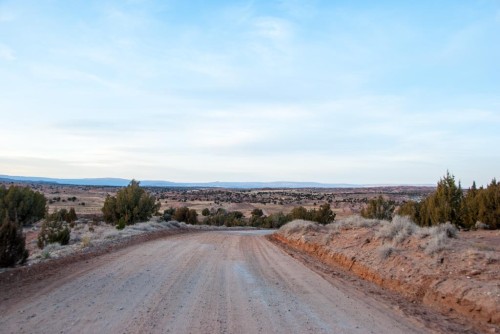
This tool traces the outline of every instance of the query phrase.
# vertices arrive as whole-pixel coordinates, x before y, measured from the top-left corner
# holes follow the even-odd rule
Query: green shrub
[[[278,212],[265,217],[261,226],[259,227],[268,228],[275,228],[275,229],[279,228],[292,220],[291,219],[288,215],[283,214],[283,212]]]
[[[74,208],[70,208],[69,212],[67,209],[63,208],[59,210],[55,210],[52,214],[48,214],[46,218],[52,221],[64,221],[68,223],[72,223],[77,220],[77,216],[75,211]]]
[[[4,186],[0,186],[0,217],[5,217],[6,215],[11,222],[16,222],[21,225],[29,225],[43,218],[46,212],[46,199],[43,194],[33,191],[28,187],[10,186],[7,190]]]
[[[404,202],[400,205],[397,211],[397,215],[409,217],[412,221],[418,224],[420,220],[420,204],[419,202],[411,201],[412,200]]]
[[[120,218],[116,226],[117,229],[119,230],[123,230],[126,226],[126,220],[124,218]]]
[[[67,224],[65,220],[64,209],[56,211],[52,214],[48,216],[42,226],[38,236],[38,240],[37,244],[40,249],[43,249],[47,245],[53,243],[59,243],[62,245],[68,245],[70,238],[70,229]]]
[[[243,213],[239,211],[231,211],[229,212],[221,208],[220,207],[217,211],[207,217],[203,222],[208,225],[219,226],[224,226],[224,225],[229,227],[234,226],[242,226],[246,225]]]
[[[184,222],[188,224],[198,224],[198,218],[197,220],[198,215],[195,209],[190,209],[187,207],[176,208],[172,216],[173,219],[180,222]]]
[[[289,221],[296,220],[301,220],[312,221],[317,222],[321,224],[327,224],[331,223],[335,220],[336,214],[332,211],[329,203],[324,203],[326,204],[321,205],[318,210],[314,209],[308,210],[301,206],[293,208],[289,216]]]
[[[24,263],[28,256],[28,252],[25,248],[25,238],[22,233],[22,229],[15,223],[11,222],[6,216],[4,220],[0,227],[0,267],[6,267],[13,266],[19,263]]]
[[[391,220],[395,209],[395,202],[390,200],[386,200],[383,196],[379,196],[375,199],[371,199],[368,203],[368,206],[361,210],[361,215],[362,217],[370,219]]]
[[[175,209],[175,208],[170,207],[169,209],[165,209],[163,213],[163,219],[168,222],[169,221],[171,221],[174,214],[176,210]]]
[[[75,208],[71,207],[68,212],[65,218],[65,219],[68,223],[72,223],[76,221],[78,218],[76,214]]]
[[[104,219],[107,223],[118,224],[120,219],[124,219],[126,225],[131,225],[141,221],[145,221],[151,218],[158,210],[160,206],[160,203],[156,203],[156,200],[154,196],[148,194],[145,190],[140,187],[139,182],[132,180],[128,186],[118,191],[116,196],[107,196],[102,209]]]

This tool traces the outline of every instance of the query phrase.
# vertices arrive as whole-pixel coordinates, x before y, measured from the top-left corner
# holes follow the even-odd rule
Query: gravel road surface
[[[21,283],[17,286],[0,287],[0,332],[5,333],[286,333],[426,333],[430,331],[416,321],[408,318],[393,308],[359,291],[357,287],[346,284],[332,284],[265,238],[266,231],[216,231],[173,236],[133,246],[67,266],[55,274],[40,280]]]

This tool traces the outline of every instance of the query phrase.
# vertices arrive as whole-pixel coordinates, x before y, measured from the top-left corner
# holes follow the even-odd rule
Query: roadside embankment
[[[270,237],[293,248],[307,253],[327,264],[343,268],[365,279],[403,295],[412,302],[419,302],[449,314],[456,312],[474,322],[487,327],[493,332],[500,331],[500,249],[490,244],[474,242],[468,234],[474,232],[458,232],[450,223],[430,228],[420,228],[404,217],[397,217],[391,222],[365,219],[355,216],[328,225],[322,226],[312,222],[294,221],[284,226]],[[499,231],[485,231],[494,239],[500,239]]]

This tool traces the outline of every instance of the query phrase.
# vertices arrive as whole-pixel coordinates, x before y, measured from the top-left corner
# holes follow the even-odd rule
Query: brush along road
[[[326,279],[265,238],[266,231],[216,231],[173,236],[133,246],[87,260],[71,264],[46,277],[0,287],[0,327],[2,333],[67,333],[315,333],[427,333],[432,331],[417,319],[407,317],[395,307],[383,302],[344,280]]]

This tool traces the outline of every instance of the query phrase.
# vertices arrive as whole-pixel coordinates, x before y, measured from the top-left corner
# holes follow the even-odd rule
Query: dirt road
[[[181,333],[423,333],[430,332],[416,321],[408,319],[388,305],[382,303],[346,284],[332,284],[264,238],[262,231],[218,231],[174,236],[130,247],[69,266],[64,271],[45,279],[18,286],[0,287],[0,332],[5,333]]]

